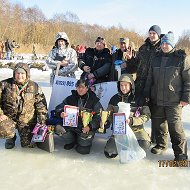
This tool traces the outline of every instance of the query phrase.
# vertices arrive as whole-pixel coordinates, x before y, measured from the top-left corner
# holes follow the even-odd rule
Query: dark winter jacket
[[[5,48],[6,52],[12,52],[14,47],[13,43],[8,40],[5,42]]]
[[[64,111],[64,107],[65,105],[69,105],[79,107],[79,111],[86,110],[86,111],[91,113],[94,112],[94,114],[92,120],[89,125],[89,128],[90,126],[91,130],[95,130],[99,128],[100,122],[100,116],[99,114],[102,107],[101,103],[99,102],[99,98],[97,98],[96,94],[93,92],[89,90],[83,97],[79,96],[76,90],[72,90],[72,95],[68,96],[66,99],[64,99],[62,103],[55,107],[56,116],[59,118],[60,118],[60,113]],[[81,130],[83,126],[82,121],[82,119],[80,114],[79,112],[78,123],[78,128]]]
[[[135,59],[136,55],[136,53],[133,49],[132,52],[133,55],[132,58],[125,61],[126,63],[126,68],[124,68],[121,70],[121,74],[126,74],[124,73],[132,74],[136,74],[138,66],[138,61],[139,60]],[[117,60],[123,60],[123,51],[122,53],[121,49],[119,49],[113,54],[112,55],[112,62],[111,77],[111,81],[118,81],[118,77],[117,72],[115,69],[114,61],[115,62]]]
[[[111,69],[111,65],[112,61],[111,60],[111,56],[110,52],[108,48],[104,48],[103,50],[99,51],[94,48],[87,48],[83,57],[79,62],[79,67],[84,71],[83,69],[84,66],[89,66],[91,69],[90,73],[93,73],[95,77],[96,80],[95,83],[99,83],[108,81]],[[84,72],[83,73],[80,77],[84,77],[86,73]]]
[[[137,96],[140,96],[142,93],[144,89],[146,81],[148,75],[148,71],[150,66],[150,63],[153,58],[156,54],[156,53],[160,51],[160,40],[156,41],[158,42],[152,43],[150,41],[148,37],[145,41],[145,43],[140,47],[138,52],[136,58],[135,58],[138,63],[137,73],[137,77],[135,81],[135,85],[136,91]]]
[[[189,103],[190,103],[190,57],[187,57],[184,51],[180,50],[175,50],[174,48],[171,52],[167,53],[166,54],[162,52],[158,53],[152,61],[151,66],[148,77],[145,90],[145,96],[149,96],[151,99],[152,103],[153,103],[160,106],[173,106],[177,105],[182,101]]]

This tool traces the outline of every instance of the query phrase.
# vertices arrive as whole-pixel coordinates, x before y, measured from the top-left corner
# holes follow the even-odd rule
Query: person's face
[[[80,86],[76,87],[77,93],[81,96],[85,95],[87,93],[88,89],[88,87],[82,85],[78,85]]]
[[[129,44],[127,43],[121,42],[120,44],[120,48],[123,52],[124,51],[128,48]]]
[[[162,42],[161,48],[164,53],[168,53],[169,52],[173,49],[172,46],[164,42],[163,44]]]
[[[95,44],[95,48],[98,50],[103,50],[105,48],[104,44],[100,42],[96,42]]]
[[[149,31],[149,38],[151,42],[154,42],[158,40],[159,38],[158,34],[154,31]]]
[[[65,46],[65,41],[63,39],[59,39],[61,40],[58,40],[58,46],[61,47]]]
[[[25,82],[26,78],[26,73],[15,72],[15,80],[19,83],[21,83]]]
[[[126,94],[130,92],[131,88],[131,83],[127,82],[120,82],[120,89],[123,94]]]

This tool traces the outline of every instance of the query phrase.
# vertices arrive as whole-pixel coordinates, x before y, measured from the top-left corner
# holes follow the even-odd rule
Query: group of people
[[[14,59],[15,53],[15,48],[19,48],[19,46],[20,45],[16,44],[15,40],[12,41],[8,39],[5,41],[5,43],[2,41],[0,41],[0,59],[4,59],[4,49],[5,47],[6,55],[6,60],[9,60]]]
[[[62,103],[56,106],[54,115],[58,118],[63,118],[68,117],[64,111],[64,105],[69,105],[78,107],[80,112],[84,110],[94,113],[91,122],[85,127],[83,126],[82,117],[79,113],[77,128],[59,125],[55,126],[55,133],[63,136],[65,142],[64,149],[69,150],[76,146],[76,151],[82,154],[89,154],[94,136],[101,123],[100,112],[102,105],[91,87],[95,84],[110,81],[117,81],[118,92],[110,99],[107,110],[111,112],[104,128],[110,127],[113,122],[113,113],[118,112],[118,102],[131,103],[131,111],[130,116],[126,121],[133,131],[140,146],[145,150],[150,149],[151,142],[157,144],[150,150],[154,154],[160,154],[167,149],[168,143],[168,133],[170,134],[175,160],[187,160],[187,141],[182,124],[182,108],[190,103],[190,62],[189,58],[183,50],[179,50],[175,49],[174,36],[172,32],[162,35],[159,25],[152,25],[148,32],[148,37],[143,45],[136,51],[130,47],[128,38],[120,38],[120,48],[115,51],[112,55],[107,47],[105,39],[101,37],[96,38],[94,48],[87,48],[83,56],[78,58],[75,50],[70,47],[70,42],[66,33],[61,32],[56,35],[55,45],[51,51],[47,60],[48,66],[52,69],[51,80],[52,84],[55,75],[70,77],[75,77],[75,72],[78,66],[83,72],[80,79],[76,82],[76,90],[73,90],[71,95],[64,99]],[[33,147],[35,145],[31,143],[31,133],[35,123],[46,123],[48,119],[47,116],[47,109],[45,97],[40,88],[36,83],[30,80],[29,68],[24,64],[18,63],[13,72],[13,78],[5,80],[0,82],[0,121],[2,122],[8,118],[13,120],[16,124],[21,140],[21,146]],[[106,144],[104,151],[106,157],[111,158],[116,157],[118,153],[116,148],[114,136],[112,135]],[[6,140],[5,148],[13,148],[15,145],[16,136]],[[151,118],[151,138],[146,131],[143,124]],[[121,74],[113,67],[119,63]],[[137,110],[139,114],[136,114]]]

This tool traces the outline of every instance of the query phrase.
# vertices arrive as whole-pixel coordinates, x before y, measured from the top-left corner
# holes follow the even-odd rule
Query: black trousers
[[[64,137],[65,144],[70,144],[75,142],[80,145],[83,146],[87,146],[92,145],[93,137],[94,139],[95,132],[91,131],[87,134],[82,133],[82,131],[77,128],[65,127],[64,127],[66,131],[67,132],[63,134],[63,139]]]
[[[187,155],[187,142],[183,128],[182,123],[181,117],[182,113],[182,106],[178,105],[179,106],[163,106],[151,105],[152,123],[154,126],[152,127],[156,130],[155,131],[156,144],[161,147],[167,147],[168,139],[168,132],[169,132],[174,153],[175,156],[182,155],[182,154]]]

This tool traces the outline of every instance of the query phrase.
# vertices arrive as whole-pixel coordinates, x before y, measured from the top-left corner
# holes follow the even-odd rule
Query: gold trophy
[[[104,133],[104,126],[110,114],[110,111],[103,111],[101,108],[100,110],[101,124],[100,129],[99,127],[98,132],[103,133]]]
[[[92,119],[92,115],[93,117],[92,113],[84,111],[81,111],[81,115],[83,124],[83,127],[87,127]]]

